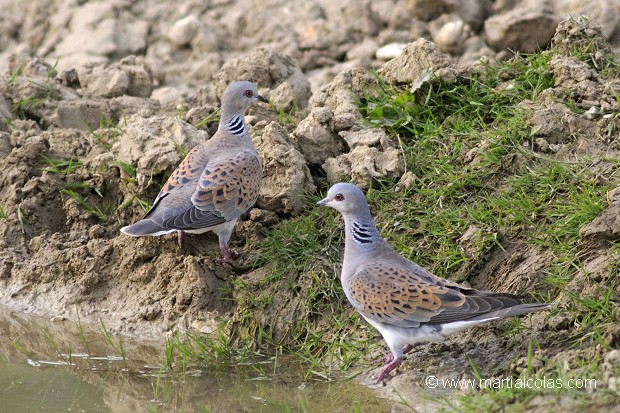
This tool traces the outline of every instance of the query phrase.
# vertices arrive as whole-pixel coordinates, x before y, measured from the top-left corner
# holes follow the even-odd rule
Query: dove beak
[[[316,205],[319,206],[323,206],[327,205],[328,201],[329,202],[328,198],[326,198],[320,201],[318,201]]]
[[[268,103],[268,100],[264,97],[261,95],[256,95],[257,100],[262,101],[260,102]]]

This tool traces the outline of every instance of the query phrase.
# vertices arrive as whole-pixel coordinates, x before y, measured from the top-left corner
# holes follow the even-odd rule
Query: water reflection
[[[242,364],[223,363],[211,366],[189,366],[183,374],[167,374],[160,366],[163,350],[163,343],[124,338],[120,341],[114,336],[108,343],[101,332],[80,330],[73,321],[55,322],[33,317],[25,317],[0,308],[0,412],[46,411],[51,412],[287,412],[391,412],[390,404],[365,387],[354,383],[330,383],[304,378],[304,366],[289,358],[264,359]]]

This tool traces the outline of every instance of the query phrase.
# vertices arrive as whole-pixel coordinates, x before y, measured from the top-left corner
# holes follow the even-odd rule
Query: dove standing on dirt
[[[143,219],[131,225],[121,228],[121,232],[133,236],[156,236],[178,231],[179,244],[182,244],[184,232],[195,233],[213,232],[218,235],[219,243],[223,256],[222,262],[232,263],[232,256],[228,246],[233,228],[238,218],[253,206],[258,196],[262,178],[262,167],[244,119],[247,108],[256,101],[268,102],[263,96],[259,95],[255,85],[247,81],[239,81],[228,86],[221,97],[221,117],[217,132],[206,142],[192,149],[169,178],[156,198],[152,207]]]
[[[317,203],[334,208],[342,214],[345,224],[345,249],[341,275],[342,286],[348,299],[355,309],[373,326],[380,332],[391,350],[384,358],[385,366],[376,379],[376,383],[380,382],[395,368],[401,364],[404,353],[410,350],[413,343],[429,341],[440,341],[449,335],[488,321],[548,309],[548,304],[521,304],[519,299],[514,295],[474,290],[438,277],[400,255],[380,236],[375,226],[364,194],[357,186],[345,183],[337,183],[329,189],[327,197]]]

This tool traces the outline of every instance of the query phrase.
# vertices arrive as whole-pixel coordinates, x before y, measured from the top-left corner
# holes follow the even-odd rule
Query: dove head
[[[323,205],[331,207],[339,211],[345,219],[351,218],[355,220],[362,220],[371,219],[368,205],[364,193],[355,185],[347,183],[337,183],[330,188],[326,198],[318,202],[317,205]]]
[[[221,122],[227,122],[231,118],[236,116],[243,117],[248,107],[256,101],[267,102],[267,99],[260,95],[255,84],[248,81],[239,81],[229,85],[225,90],[221,98]]]

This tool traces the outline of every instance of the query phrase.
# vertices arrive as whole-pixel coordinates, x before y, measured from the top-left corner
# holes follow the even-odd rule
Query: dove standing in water
[[[364,194],[357,186],[345,183],[337,183],[329,189],[327,197],[317,203],[334,208],[342,214],[345,224],[345,249],[341,275],[342,286],[348,299],[355,309],[373,326],[380,332],[391,350],[384,358],[385,366],[376,379],[376,383],[381,382],[391,371],[402,363],[403,354],[410,350],[412,344],[419,342],[440,341],[449,335],[492,320],[519,315],[548,308],[548,304],[524,304],[514,295],[474,290],[436,276],[400,255],[380,236],[375,226]]]
[[[244,119],[247,108],[256,101],[268,102],[263,96],[259,95],[255,85],[247,81],[239,81],[228,86],[221,97],[221,118],[217,132],[206,142],[193,148],[172,174],[156,198],[152,207],[142,220],[121,229],[123,233],[133,236],[156,236],[178,231],[179,244],[182,244],[184,232],[195,233],[213,232],[218,235],[219,243],[223,256],[222,262],[232,263],[232,256],[228,244],[235,224],[239,217],[253,206],[258,196],[262,178],[262,167]]]

